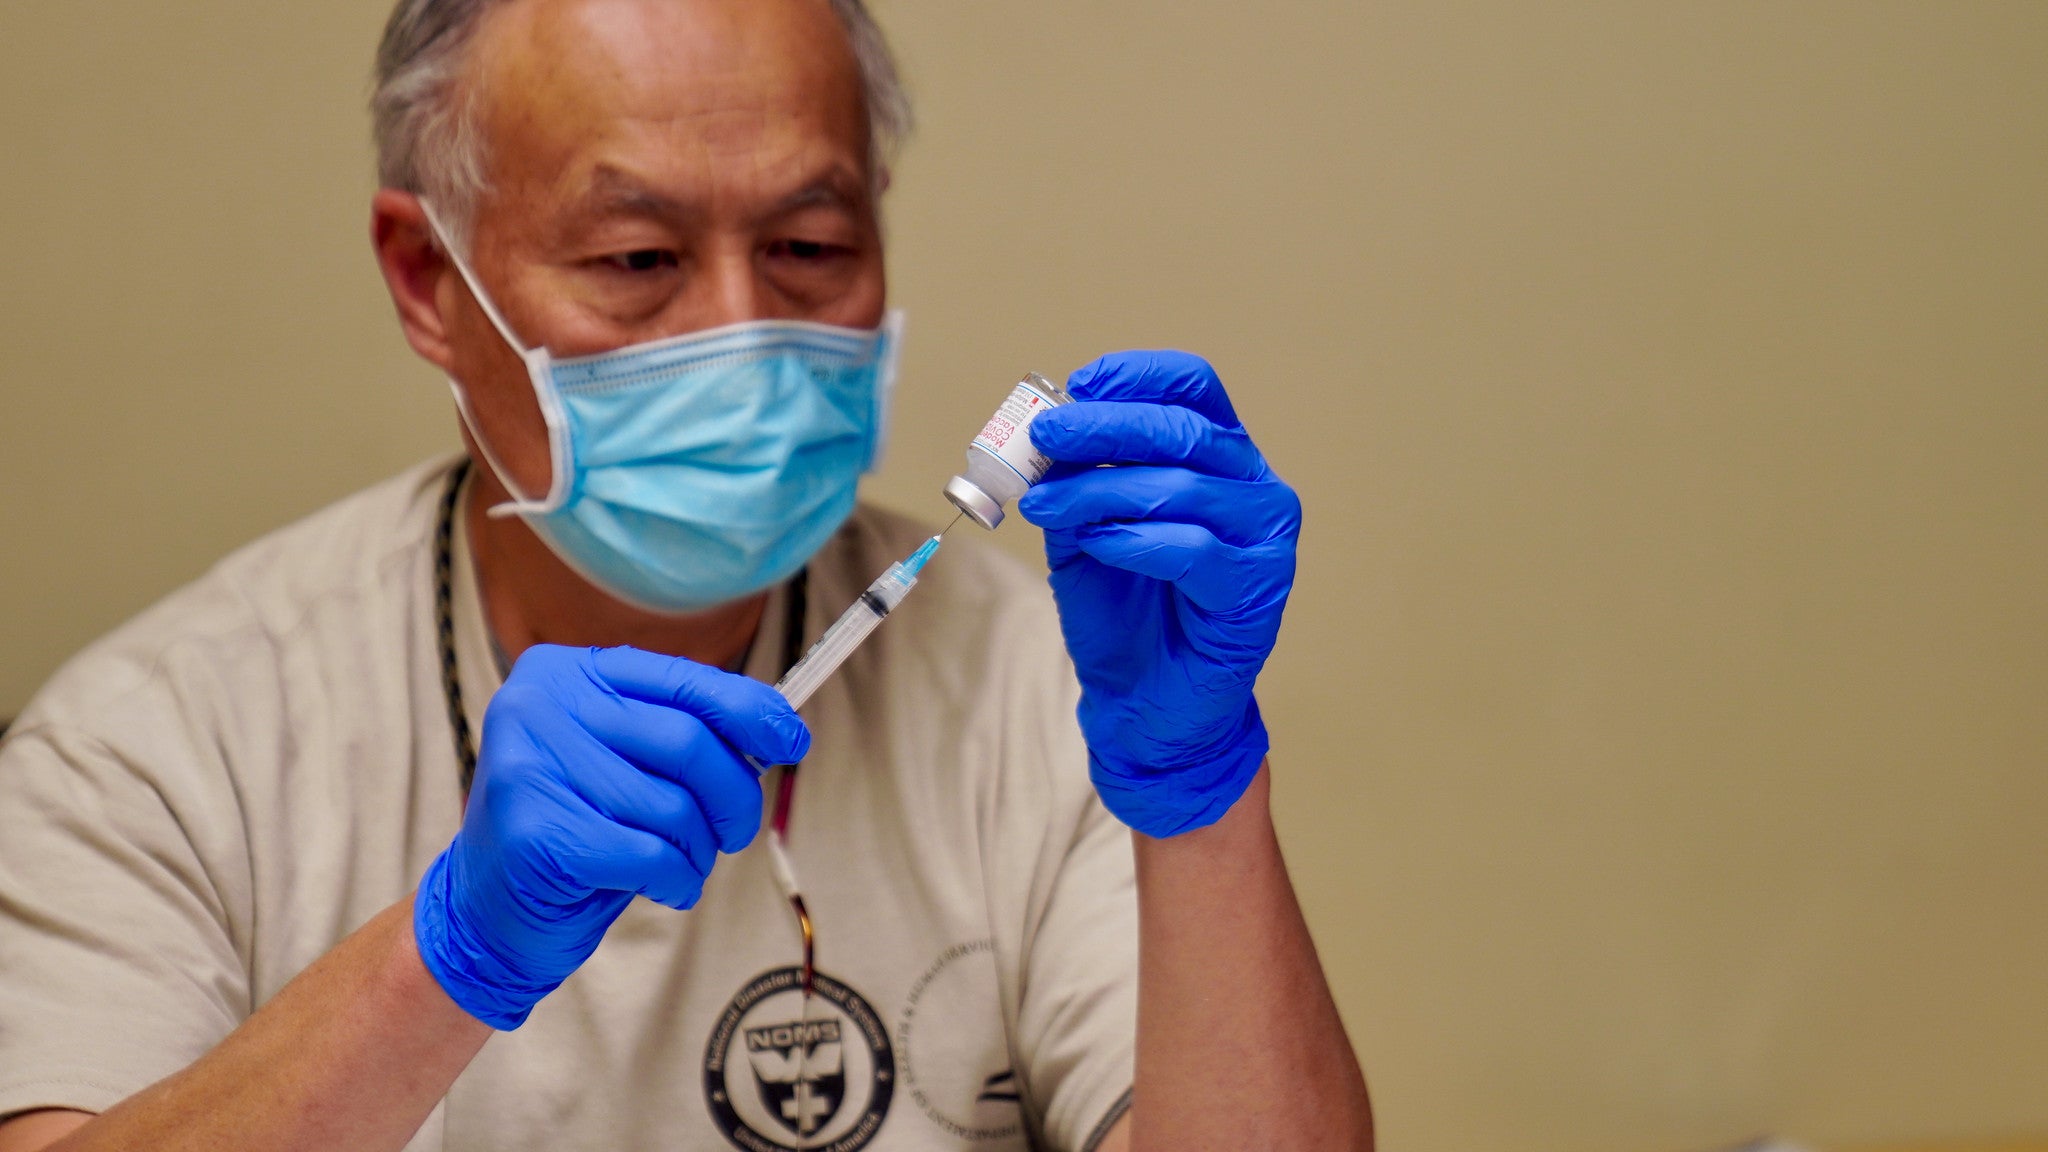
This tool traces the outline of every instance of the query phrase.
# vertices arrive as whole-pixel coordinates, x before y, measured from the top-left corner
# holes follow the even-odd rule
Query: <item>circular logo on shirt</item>
[[[705,1052],[705,1092],[710,1113],[730,1142],[747,1152],[855,1152],[871,1141],[886,1118],[894,1090],[896,1062],[887,1032],[871,1006],[851,988],[819,972],[808,1003],[802,994],[799,968],[774,969],[754,979],[730,1002],[712,1030]]]
[[[956,1139],[978,1143],[1002,1142],[1004,1146],[1024,1147],[1020,1093],[1008,1053],[1002,1046],[990,1047],[986,1039],[992,1030],[968,1027],[971,1022],[995,1017],[998,994],[993,941],[986,938],[946,948],[924,971],[910,990],[894,1033],[901,1058],[900,1077],[909,1096],[929,1121]]]

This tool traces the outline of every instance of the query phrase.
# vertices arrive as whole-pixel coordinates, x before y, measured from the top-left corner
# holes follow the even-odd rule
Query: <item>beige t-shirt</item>
[[[494,1036],[409,1146],[414,1150],[615,1148],[1086,1149],[1127,1104],[1135,1039],[1136,913],[1129,837],[1094,799],[1073,711],[1076,690],[1044,583],[983,543],[952,537],[907,600],[804,709],[815,738],[796,790],[789,845],[816,923],[822,995],[799,1021],[798,937],[760,844],[720,861],[697,908],[684,914],[635,900],[590,960],[515,1031]],[[66,664],[0,744],[0,1115],[43,1106],[98,1111],[202,1056],[315,958],[409,890],[458,828],[462,800],[436,641],[432,538],[450,461],[416,468],[249,546]],[[807,641],[927,530],[864,507],[811,563]],[[500,681],[459,531],[453,592],[458,665],[473,725]],[[783,592],[776,592],[746,670],[766,681],[780,673]]]

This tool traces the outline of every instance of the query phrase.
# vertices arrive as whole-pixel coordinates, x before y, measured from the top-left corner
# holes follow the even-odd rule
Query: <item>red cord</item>
[[[775,834],[786,839],[790,814],[793,802],[794,785],[796,777],[796,765],[784,765],[778,782],[776,803],[771,822],[771,826]]]

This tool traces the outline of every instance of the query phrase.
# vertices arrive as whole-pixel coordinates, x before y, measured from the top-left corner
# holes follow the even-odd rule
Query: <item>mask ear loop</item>
[[[519,340],[461,254],[454,248],[430,203],[423,197],[418,199],[432,235],[495,330],[524,363],[547,429],[550,449],[551,485],[545,498],[537,501],[525,496],[491,448],[469,404],[465,387],[452,376],[448,378],[459,416],[483,454],[488,465],[513,499],[487,508],[486,514],[496,519],[517,515],[546,515],[567,503],[569,471],[569,432],[565,409],[552,382],[551,358],[545,347],[529,348]]]
[[[901,309],[892,309],[885,313],[878,337],[882,343],[876,366],[874,409],[873,415],[875,434],[869,457],[863,471],[871,474],[882,466],[888,445],[894,389],[897,377],[905,315]]]

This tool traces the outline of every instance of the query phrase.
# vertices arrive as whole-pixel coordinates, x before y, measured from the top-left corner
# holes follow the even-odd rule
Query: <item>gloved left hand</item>
[[[1196,355],[1167,351],[1118,353],[1101,358],[1071,375],[1067,386],[1079,402],[1044,411],[1029,425],[1033,444],[1061,464],[1018,501],[1019,512],[1042,529],[1062,628],[1083,692],[1077,715],[1090,751],[1091,777],[1109,811],[1138,831],[1159,838],[1215,823],[1243,794],[1270,745],[1252,689],[1275,640],[1293,577],[1301,514],[1299,498],[1271,469],[1240,423],[1213,367]]]

